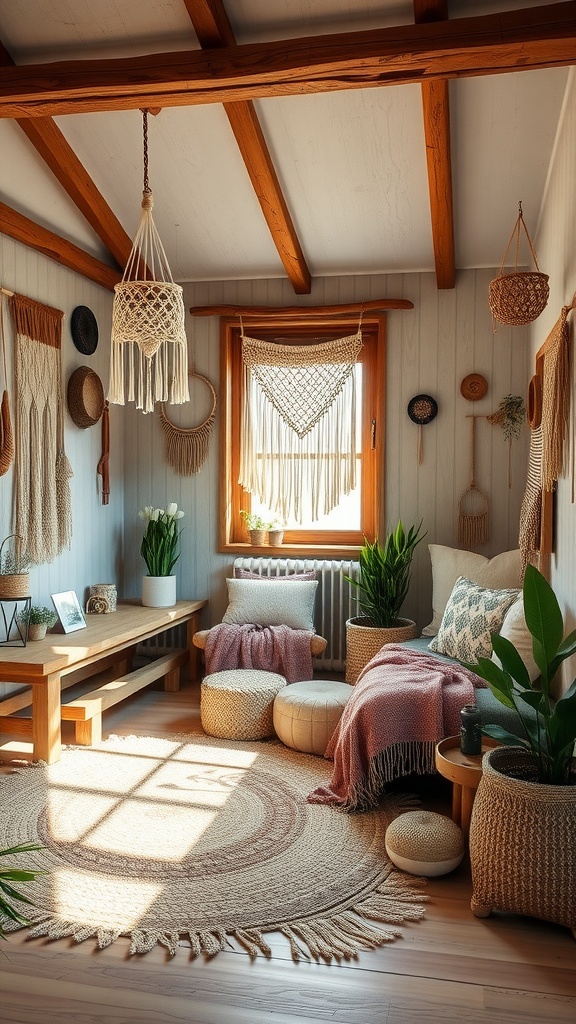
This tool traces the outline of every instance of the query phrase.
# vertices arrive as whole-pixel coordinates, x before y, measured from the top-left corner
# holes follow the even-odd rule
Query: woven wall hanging
[[[461,496],[458,506],[458,542],[469,550],[474,550],[474,548],[487,542],[488,538],[488,500],[485,494],[476,486],[475,477],[475,438],[476,416],[471,415],[471,445],[470,468],[470,481],[468,489]]]
[[[408,404],[407,410],[409,418],[418,426],[418,443],[417,450],[418,464],[421,464],[423,460],[423,443],[422,426],[428,424],[434,420],[438,412],[438,406],[436,400],[428,394],[421,394],[413,397]]]
[[[566,461],[566,443],[568,431],[570,396],[569,331],[567,319],[571,306],[564,306],[559,317],[544,344],[542,413],[541,420],[543,445],[542,450],[542,491],[552,491],[557,480],[565,475]]]
[[[547,304],[549,296],[548,275],[540,273],[534,248],[523,218],[522,204],[520,201],[518,215],[504,255],[498,276],[489,283],[489,304],[494,320],[507,325],[523,325],[531,323],[540,315]],[[534,265],[536,269],[532,271],[518,271],[521,237],[521,229],[525,233]],[[515,239],[515,266],[512,272],[504,274],[504,268],[509,250]]]
[[[15,294],[9,302],[16,332],[15,347],[15,432],[16,440],[14,502],[14,533],[24,538],[32,563],[51,562],[72,540],[72,515],[69,479],[73,474],[64,449],[64,415],[61,370],[61,335],[63,312]]]
[[[206,377],[193,371],[189,371],[189,377],[203,382],[210,390],[212,397],[212,408],[204,422],[195,427],[187,428],[180,427],[171,422],[167,415],[164,403],[159,403],[159,411],[160,421],[166,437],[166,456],[168,464],[172,467],[181,475],[192,475],[198,472],[207,458],[210,438],[216,413],[217,398],[214,387]]]
[[[11,422],[8,391],[8,378],[5,341],[4,316],[4,305],[2,296],[0,296],[0,332],[1,338],[5,389],[3,393],[0,411],[0,476],[5,475],[12,463],[14,456],[14,440]]]

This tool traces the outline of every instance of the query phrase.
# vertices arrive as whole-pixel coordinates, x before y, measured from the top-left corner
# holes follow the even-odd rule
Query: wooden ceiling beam
[[[61,62],[0,69],[0,117],[21,118],[122,109],[245,101],[256,98],[396,85],[453,78],[471,77],[576,64],[576,0],[551,5],[433,23],[223,47],[215,49],[124,58]]]
[[[432,231],[437,287],[441,289],[450,289],[455,287],[455,255],[450,133],[449,84],[446,79],[430,82],[423,82],[421,86]],[[448,0],[414,0],[415,22],[420,24],[448,20]]]
[[[266,142],[252,101],[247,100],[234,103],[224,103],[224,108],[255,192],[278,253],[296,294],[309,294],[311,290],[311,276]],[[225,10],[220,0],[184,0],[198,39],[204,50],[235,45],[235,38]]]
[[[110,290],[121,280],[122,274],[100,261],[66,239],[39,225],[10,207],[0,202],[0,232],[41,253],[58,263]]]
[[[132,242],[59,128],[52,119],[48,118],[27,118],[17,119],[18,124],[47,165],[119,265],[123,267],[126,263],[132,247]],[[0,66],[15,66],[12,57],[0,41]]]

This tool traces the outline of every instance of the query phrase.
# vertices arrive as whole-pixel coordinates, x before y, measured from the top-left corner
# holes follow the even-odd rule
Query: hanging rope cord
[[[241,437],[240,484],[284,520],[294,519],[301,524],[305,515],[304,501],[309,499],[313,521],[328,513],[356,486],[356,395],[354,367],[362,345],[361,321],[356,334],[319,344],[290,346],[247,337],[241,324],[242,354],[244,369],[244,394]]]

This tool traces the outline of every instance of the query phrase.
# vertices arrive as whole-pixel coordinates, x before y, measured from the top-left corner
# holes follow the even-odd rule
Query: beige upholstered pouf
[[[207,734],[219,738],[242,739],[248,740],[265,738],[274,735],[272,716],[274,699],[279,690],[286,686],[286,679],[279,674],[249,669],[235,669],[214,673],[205,677],[201,684],[200,710],[202,727]]]
[[[437,813],[424,810],[416,810],[401,814],[388,826],[385,837],[386,852],[395,866],[412,874],[433,877],[449,873],[459,865],[464,855],[464,838],[461,828],[448,817]]]
[[[274,701],[273,722],[277,736],[286,745],[299,751],[323,755],[329,740],[338,723],[345,705],[352,692],[352,686],[335,681],[311,680],[291,684],[278,693]]]

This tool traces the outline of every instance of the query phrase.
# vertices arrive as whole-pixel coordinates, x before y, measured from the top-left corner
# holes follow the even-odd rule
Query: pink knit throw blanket
[[[443,737],[460,733],[460,709],[466,704],[475,702],[474,688],[487,685],[480,678],[456,662],[447,662],[431,655],[395,644],[385,646],[363,669],[347,703],[339,723],[326,749],[325,757],[334,759],[333,774],[328,786],[318,788],[308,796],[308,802],[335,804],[346,810],[360,810],[375,806],[387,782],[410,773],[424,774],[435,771],[435,744]]]
[[[205,650],[206,672],[210,674],[223,670],[239,668],[274,672],[283,675],[289,683],[312,679],[312,660],[310,646],[311,631],[293,629],[285,625],[267,626],[252,624],[239,625],[222,623],[211,628],[206,639]]]

